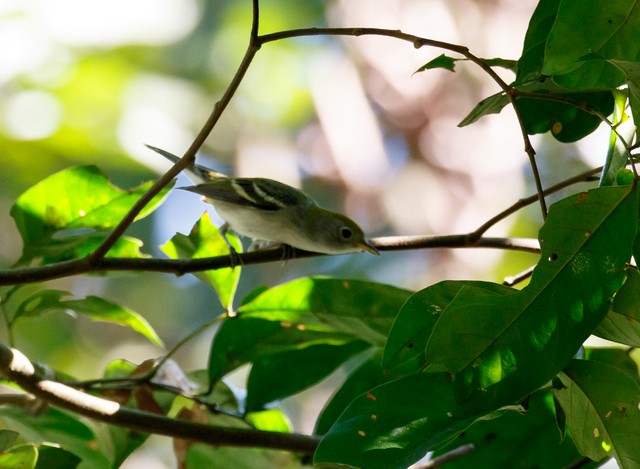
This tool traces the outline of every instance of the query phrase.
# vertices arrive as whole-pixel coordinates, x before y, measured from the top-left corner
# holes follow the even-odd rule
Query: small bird
[[[252,247],[259,246],[266,242],[270,244],[280,244],[307,251],[328,254],[343,254],[363,251],[379,255],[379,251],[366,239],[363,230],[353,221],[344,215],[321,208],[311,197],[299,190],[277,181],[264,178],[234,178],[195,164],[184,170],[196,185],[180,188],[202,195],[204,201],[212,205],[225,223],[220,229],[221,235],[225,235],[228,229],[254,240]],[[175,163],[180,158],[164,150],[148,145],[146,146]]]

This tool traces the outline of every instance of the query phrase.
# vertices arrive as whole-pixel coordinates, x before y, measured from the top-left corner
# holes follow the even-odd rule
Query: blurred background
[[[202,149],[198,162],[235,175],[270,177],[304,189],[322,205],[349,215],[372,237],[396,234],[452,234],[470,231],[523,196],[535,192],[520,133],[510,108],[462,129],[456,126],[479,101],[500,89],[473,64],[458,61],[455,74],[441,69],[414,74],[415,70],[443,52],[384,37],[309,37],[266,44],[258,53],[236,96]],[[0,266],[9,267],[21,254],[21,242],[8,211],[21,192],[56,171],[77,164],[95,164],[119,186],[130,187],[158,176],[170,166],[164,159],[144,147],[145,142],[182,156],[230,81],[247,46],[251,15],[250,0],[92,0],[0,0],[0,215]],[[467,46],[479,57],[518,59],[535,0],[264,0],[261,4],[260,33],[315,26],[388,28]],[[444,279],[479,279],[498,281],[535,263],[535,256],[486,250],[427,250],[329,257],[245,267],[236,300],[258,287],[275,285],[301,276],[320,275],[366,279],[415,290]],[[113,274],[105,277],[75,277],[52,282],[47,286],[69,290],[78,298],[94,293],[129,307],[146,317],[169,347],[222,311],[212,292],[191,276]],[[57,314],[18,322],[15,345],[31,356],[79,378],[93,378],[114,357],[138,362],[164,353],[130,331]],[[195,195],[174,190],[160,211],[131,228],[129,233],[144,240],[146,253],[162,257],[158,247],[178,231],[186,234],[206,208]],[[584,140],[580,146],[560,144],[545,136],[534,138],[545,186],[597,164],[606,152],[606,129]],[[314,417],[340,378],[336,378],[287,403],[297,431],[311,431]],[[533,206],[491,229],[490,236],[536,236],[541,222],[539,207]],[[175,357],[185,369],[205,368],[212,331],[207,332]],[[510,71],[498,70],[508,83],[514,78]],[[178,186],[189,182],[180,175]]]

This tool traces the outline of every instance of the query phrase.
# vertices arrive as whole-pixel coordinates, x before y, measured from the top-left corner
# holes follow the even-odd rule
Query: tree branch
[[[116,402],[90,395],[56,381],[46,379],[36,373],[34,365],[19,351],[0,344],[0,370],[4,376],[38,398],[50,404],[99,421],[147,433],[151,433],[216,445],[243,447],[257,447],[313,454],[319,442],[319,438],[312,436],[213,426],[170,418],[156,414],[122,406]]]
[[[88,258],[83,258],[42,266],[0,271],[0,286],[33,283],[76,275],[113,271],[139,271],[169,273],[180,276],[189,273],[232,267],[232,261],[228,255],[214,257],[193,259],[118,258],[106,257],[93,261]],[[375,238],[370,241],[381,251],[392,251],[439,248],[493,248],[538,253],[539,247],[537,240],[525,238],[497,238],[483,237],[475,239],[472,234],[462,234],[458,235],[434,236],[395,236]],[[277,248],[237,254],[242,265],[247,265],[281,261],[285,259],[296,259],[323,256],[322,254],[296,250],[290,255],[290,249]]]

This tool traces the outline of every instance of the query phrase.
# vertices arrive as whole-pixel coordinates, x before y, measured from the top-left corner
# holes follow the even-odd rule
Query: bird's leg
[[[233,270],[236,266],[242,266],[242,261],[239,256],[239,255],[235,249],[231,244],[227,238],[226,235],[229,229],[229,224],[225,222],[222,226],[219,227],[219,232],[222,237],[229,248],[230,266]]]

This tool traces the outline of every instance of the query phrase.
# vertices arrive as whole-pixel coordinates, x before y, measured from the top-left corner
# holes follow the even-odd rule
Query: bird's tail
[[[196,184],[201,184],[215,179],[226,178],[229,177],[222,173],[218,172],[197,164],[194,164],[185,169],[185,172],[190,179]],[[146,144],[145,144],[148,148],[165,157],[174,164],[180,160],[179,157],[165,150]]]

